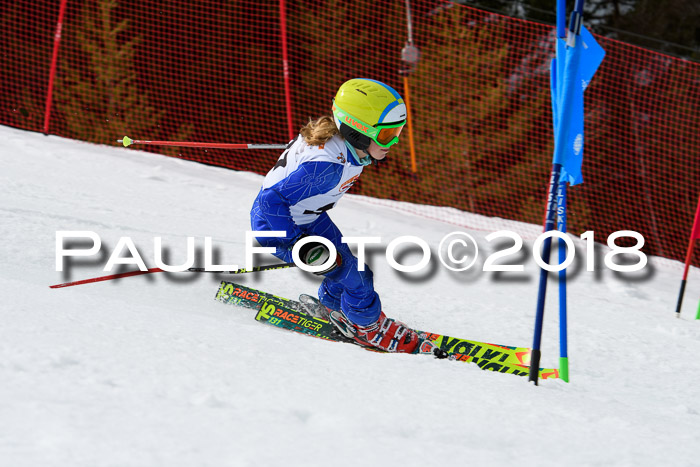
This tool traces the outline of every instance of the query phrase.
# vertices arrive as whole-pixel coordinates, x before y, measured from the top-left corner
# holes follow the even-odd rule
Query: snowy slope
[[[548,380],[535,387],[522,378],[482,371],[471,365],[403,355],[382,355],[289,333],[255,323],[250,312],[213,301],[221,275],[159,274],[53,290],[48,285],[102,275],[102,269],[120,236],[131,236],[149,266],[153,266],[153,237],[160,236],[171,251],[170,264],[183,263],[186,236],[213,237],[221,262],[243,264],[244,232],[249,229],[248,212],[262,177],[124,149],[99,146],[0,127],[0,235],[0,295],[3,299],[0,341],[0,465],[116,466],[441,465],[549,466],[558,465],[683,466],[700,465],[700,402],[698,396],[700,322],[693,320],[700,290],[700,271],[691,270],[682,320],[673,314],[682,269],[680,264],[653,257],[643,274],[618,275],[598,264],[593,274],[578,266],[569,284],[569,350],[572,383]],[[532,342],[538,268],[524,253],[525,274],[452,273],[433,260],[434,268],[424,273],[400,274],[389,268],[379,248],[369,258],[386,313],[417,327],[479,340],[527,346]],[[331,214],[347,236],[381,236],[385,245],[402,234],[422,237],[436,250],[440,240],[457,226],[404,212],[400,204],[347,196]],[[55,231],[91,230],[99,234],[104,245],[100,258],[76,259],[64,274],[55,271]],[[247,284],[290,297],[315,291],[318,281],[295,269],[236,277]],[[557,283],[551,281],[543,341],[543,365],[558,365]],[[460,218],[461,225],[489,225],[533,234],[526,241],[528,255],[538,227],[444,210],[445,218]],[[485,247],[487,230],[467,230]],[[409,265],[419,257],[410,251],[401,260]]]

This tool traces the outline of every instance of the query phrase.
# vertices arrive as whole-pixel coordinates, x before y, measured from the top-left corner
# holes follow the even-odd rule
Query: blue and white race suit
[[[265,177],[262,188],[253,205],[251,212],[251,226],[254,231],[286,231],[286,237],[258,237],[258,242],[265,247],[276,247],[276,256],[286,262],[292,261],[291,250],[296,240],[303,234],[327,238],[333,243],[342,259],[341,266],[326,274],[318,293],[322,303],[332,309],[342,309],[348,318],[357,325],[364,326],[377,321],[381,311],[380,300],[373,286],[373,274],[367,265],[363,272],[358,271],[357,259],[352,254],[347,244],[341,242],[342,234],[327,213],[350,188],[359,177],[363,168],[353,150],[341,136],[336,135],[322,146],[309,146],[300,134],[283,153],[275,165]]]

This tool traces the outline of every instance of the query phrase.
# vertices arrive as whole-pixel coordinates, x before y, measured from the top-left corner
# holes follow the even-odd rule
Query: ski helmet
[[[398,93],[391,87],[381,82],[363,78],[347,80],[339,89],[333,103],[333,112],[336,124],[341,134],[351,145],[360,150],[367,151],[372,140],[384,149],[398,142],[398,137],[406,122],[407,112],[404,101]]]

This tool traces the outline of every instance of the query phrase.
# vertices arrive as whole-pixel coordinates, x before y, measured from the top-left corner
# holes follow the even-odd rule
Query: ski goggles
[[[356,118],[349,115],[334,105],[333,112],[336,118],[342,123],[347,125],[353,129],[371,138],[377,144],[382,147],[387,148],[395,144],[399,141],[399,136],[406,122],[405,120],[399,122],[380,124],[373,126],[366,123]]]

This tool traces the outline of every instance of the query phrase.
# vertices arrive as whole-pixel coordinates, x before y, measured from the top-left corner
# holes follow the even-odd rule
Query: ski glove
[[[316,266],[321,265],[327,262],[330,256],[330,251],[323,243],[311,241],[300,247],[299,252],[299,257],[301,261],[310,266]],[[338,268],[342,263],[342,258],[339,252],[337,254],[335,263],[325,270],[312,273],[321,276],[325,275]],[[309,235],[303,234],[297,239],[295,243],[308,236]]]

